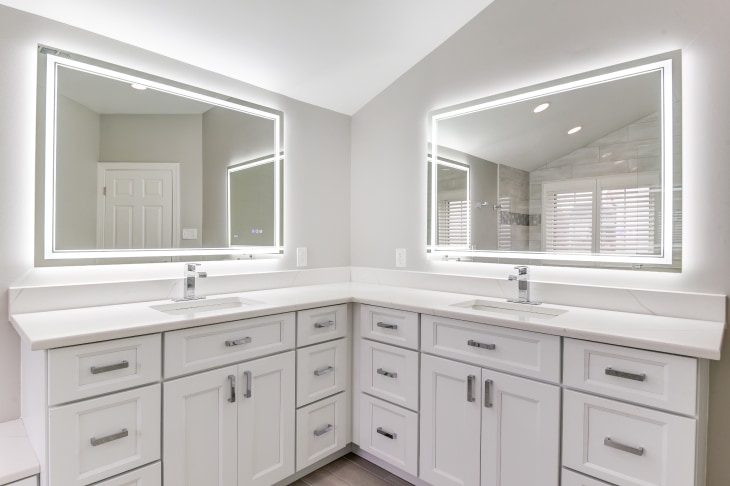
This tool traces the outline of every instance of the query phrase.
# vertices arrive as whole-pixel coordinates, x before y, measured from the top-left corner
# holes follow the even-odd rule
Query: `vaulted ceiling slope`
[[[306,102],[349,115],[354,113],[489,5],[493,0],[154,0],[62,0],[0,0],[0,4],[38,15],[102,35],[216,72]]]

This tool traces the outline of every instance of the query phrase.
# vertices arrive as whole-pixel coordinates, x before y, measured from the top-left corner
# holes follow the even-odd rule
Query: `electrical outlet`
[[[305,247],[300,247],[296,249],[297,261],[297,267],[306,267],[307,265],[307,248]]]
[[[402,248],[398,248],[400,249],[396,249],[396,267],[406,267],[406,249]]]
[[[193,240],[197,239],[197,229],[195,228],[184,228],[182,231],[182,239],[185,240]]]

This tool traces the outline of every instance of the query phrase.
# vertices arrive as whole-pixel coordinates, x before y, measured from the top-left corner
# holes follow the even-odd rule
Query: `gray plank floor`
[[[290,486],[411,486],[411,483],[407,482],[379,467],[354,454],[351,453],[315,471],[295,482]]]

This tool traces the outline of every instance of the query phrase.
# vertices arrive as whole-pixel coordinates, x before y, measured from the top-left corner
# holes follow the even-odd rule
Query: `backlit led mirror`
[[[41,64],[45,73],[41,100],[44,107],[42,178],[43,182],[43,255],[45,259],[103,259],[127,257],[170,257],[191,255],[211,257],[236,254],[275,253],[282,252],[282,113],[277,111],[141,73],[41,47]]]
[[[513,262],[674,270],[681,267],[681,147],[680,52],[674,52],[437,110],[430,114],[430,141],[428,149],[428,250],[433,257],[486,262]]]

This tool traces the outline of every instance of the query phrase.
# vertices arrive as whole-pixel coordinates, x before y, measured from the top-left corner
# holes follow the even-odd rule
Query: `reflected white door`
[[[177,184],[177,164],[117,163],[100,163],[98,172],[99,188],[99,197],[97,239],[98,247],[106,249],[139,249],[172,248],[174,241],[174,206]]]

